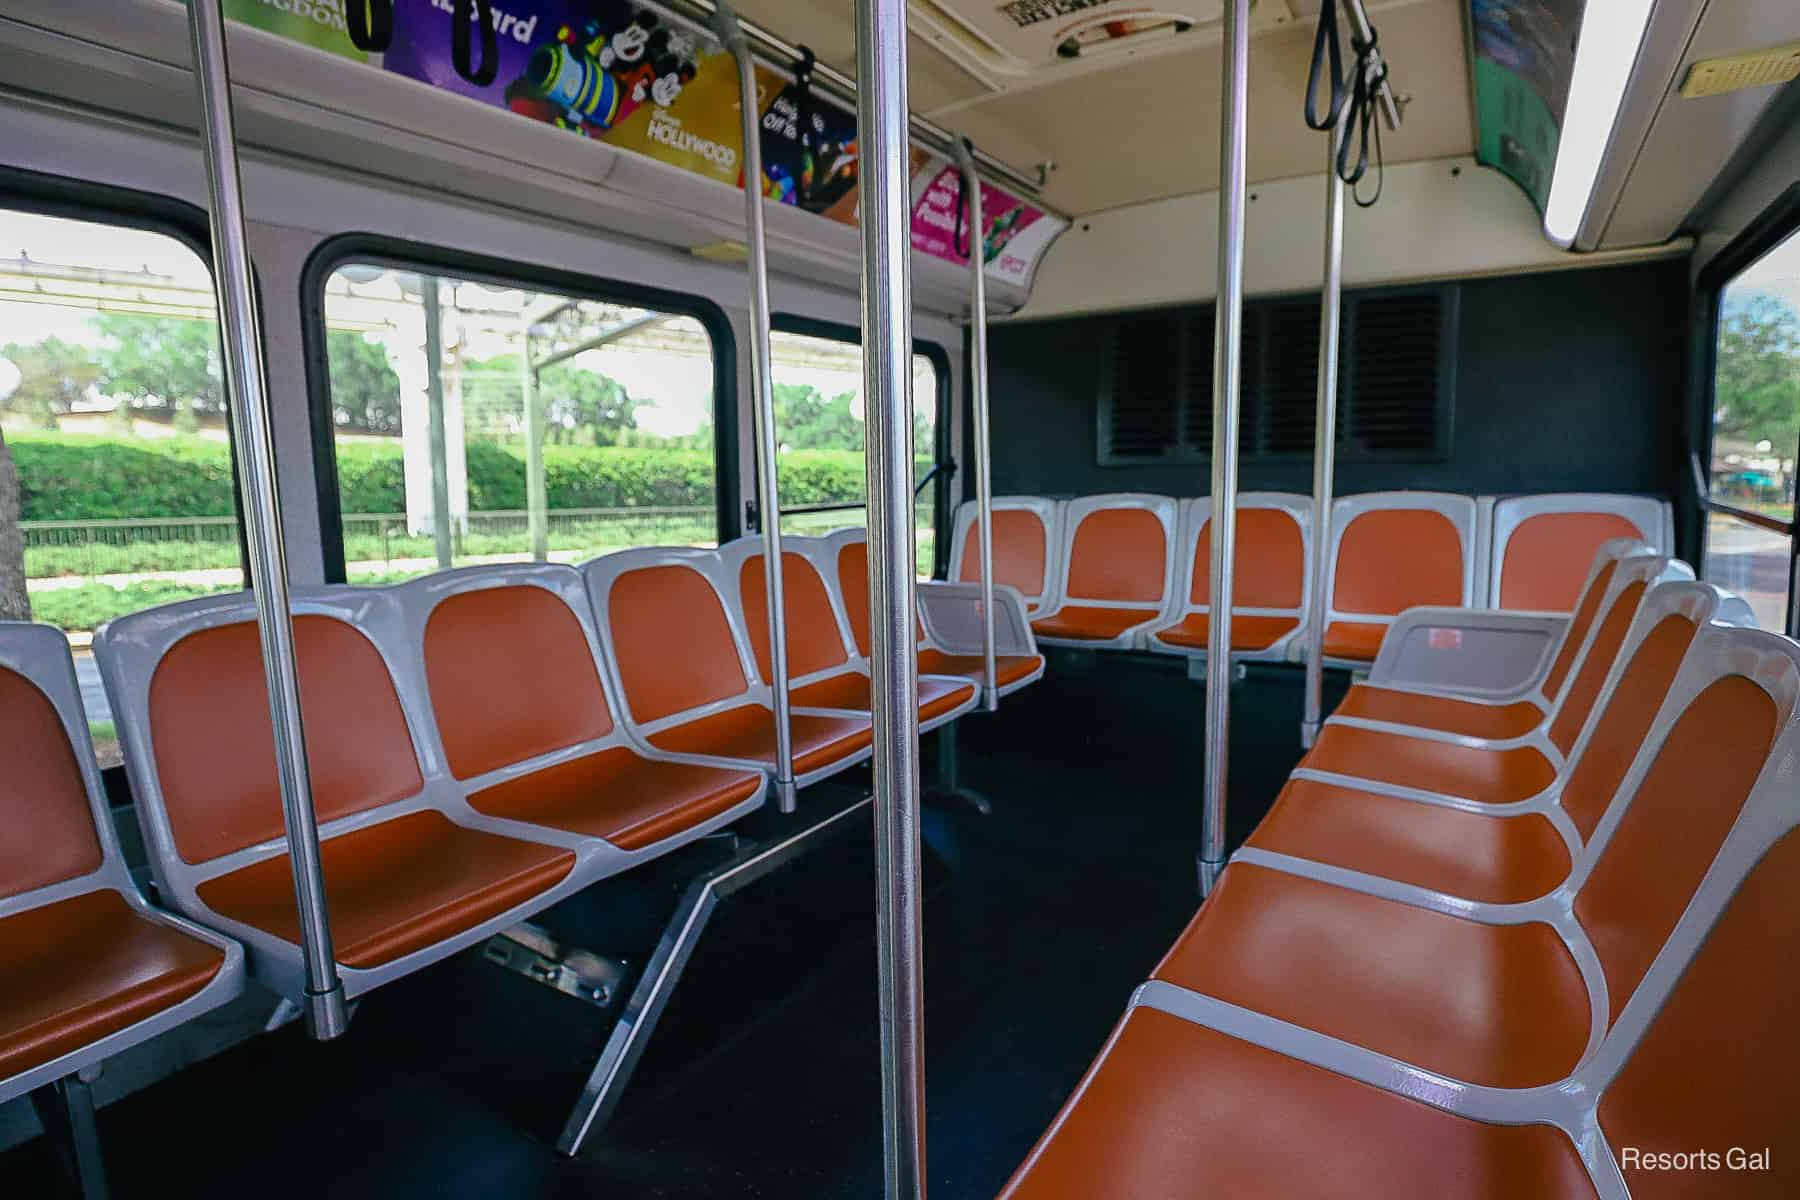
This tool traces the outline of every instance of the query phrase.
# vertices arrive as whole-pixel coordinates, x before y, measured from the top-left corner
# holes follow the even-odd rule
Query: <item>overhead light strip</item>
[[[1583,14],[1573,71],[1543,223],[1546,235],[1559,246],[1568,247],[1574,243],[1587,214],[1599,173],[1649,21],[1655,0],[1588,0]]]

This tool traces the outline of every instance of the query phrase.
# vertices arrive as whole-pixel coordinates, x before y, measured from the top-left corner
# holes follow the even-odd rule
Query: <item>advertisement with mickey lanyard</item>
[[[473,32],[458,51],[454,22],[457,0],[394,0],[391,39],[382,49],[359,50],[346,31],[342,6],[333,0],[225,0],[231,18],[314,47],[636,153],[720,183],[743,186],[736,64],[715,40],[649,6],[625,0],[496,0],[464,7],[476,17],[488,10],[489,35]],[[766,197],[846,225],[857,224],[858,143],[854,114],[811,92],[808,63],[797,63],[792,80],[759,64],[756,69]],[[1067,224],[992,183],[984,185],[980,245],[990,279],[1026,286],[1046,250]],[[912,149],[913,245],[917,251],[951,262],[968,263],[970,239],[957,170],[944,156]]]

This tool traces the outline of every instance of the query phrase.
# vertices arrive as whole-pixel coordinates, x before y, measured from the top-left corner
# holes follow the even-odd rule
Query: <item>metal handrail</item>
[[[1697,452],[1690,452],[1690,461],[1697,504],[1702,511],[1720,513],[1770,531],[1792,537],[1795,529],[1794,522],[1743,509],[1714,499],[1709,493],[1706,482],[1706,476]]]

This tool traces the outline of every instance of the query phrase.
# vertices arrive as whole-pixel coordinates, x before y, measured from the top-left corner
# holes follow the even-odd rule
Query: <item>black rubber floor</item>
[[[100,1121],[115,1196],[379,1198],[614,1197],[867,1197],[881,1194],[872,853],[865,828],[797,862],[730,900],[715,918],[613,1124],[571,1161],[555,1153],[554,1138],[610,1022],[606,1016],[466,954],[367,997],[344,1040],[317,1046],[291,1028],[247,1043],[103,1109]],[[963,779],[992,798],[992,817],[954,806],[927,811],[926,990],[929,1173],[934,1200],[991,1198],[1028,1150],[1103,1042],[1128,997],[1193,913],[1201,803],[1203,688],[1184,679],[1179,662],[1060,655],[1045,681],[1007,700],[1000,715],[963,720]],[[1234,689],[1230,821],[1234,843],[1256,823],[1299,754],[1300,674],[1268,667]],[[563,937],[641,963],[685,875],[729,850],[714,842],[690,848],[647,875],[581,896],[545,918]],[[0,1156],[0,1195],[53,1196],[56,1176],[41,1140]],[[802,794],[803,807],[843,803],[852,793]]]

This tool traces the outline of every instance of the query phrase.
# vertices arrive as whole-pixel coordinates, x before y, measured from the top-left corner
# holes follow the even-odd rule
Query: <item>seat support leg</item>
[[[790,861],[865,822],[873,802],[871,795],[832,815],[768,843],[751,846],[731,860],[695,879],[687,888],[612,1031],[559,1135],[557,1146],[562,1154],[573,1157],[590,1134],[604,1127],[612,1117],[653,1032],[718,903]]]
[[[967,805],[983,816],[992,814],[993,804],[982,794],[960,784],[960,752],[959,721],[952,721],[937,729],[937,757],[936,782],[925,790],[921,800],[927,803]]]
[[[108,1200],[109,1193],[98,1135],[90,1083],[99,1076],[100,1068],[97,1064],[31,1092],[33,1105],[44,1128],[46,1138],[61,1161],[71,1183],[83,1200]]]

